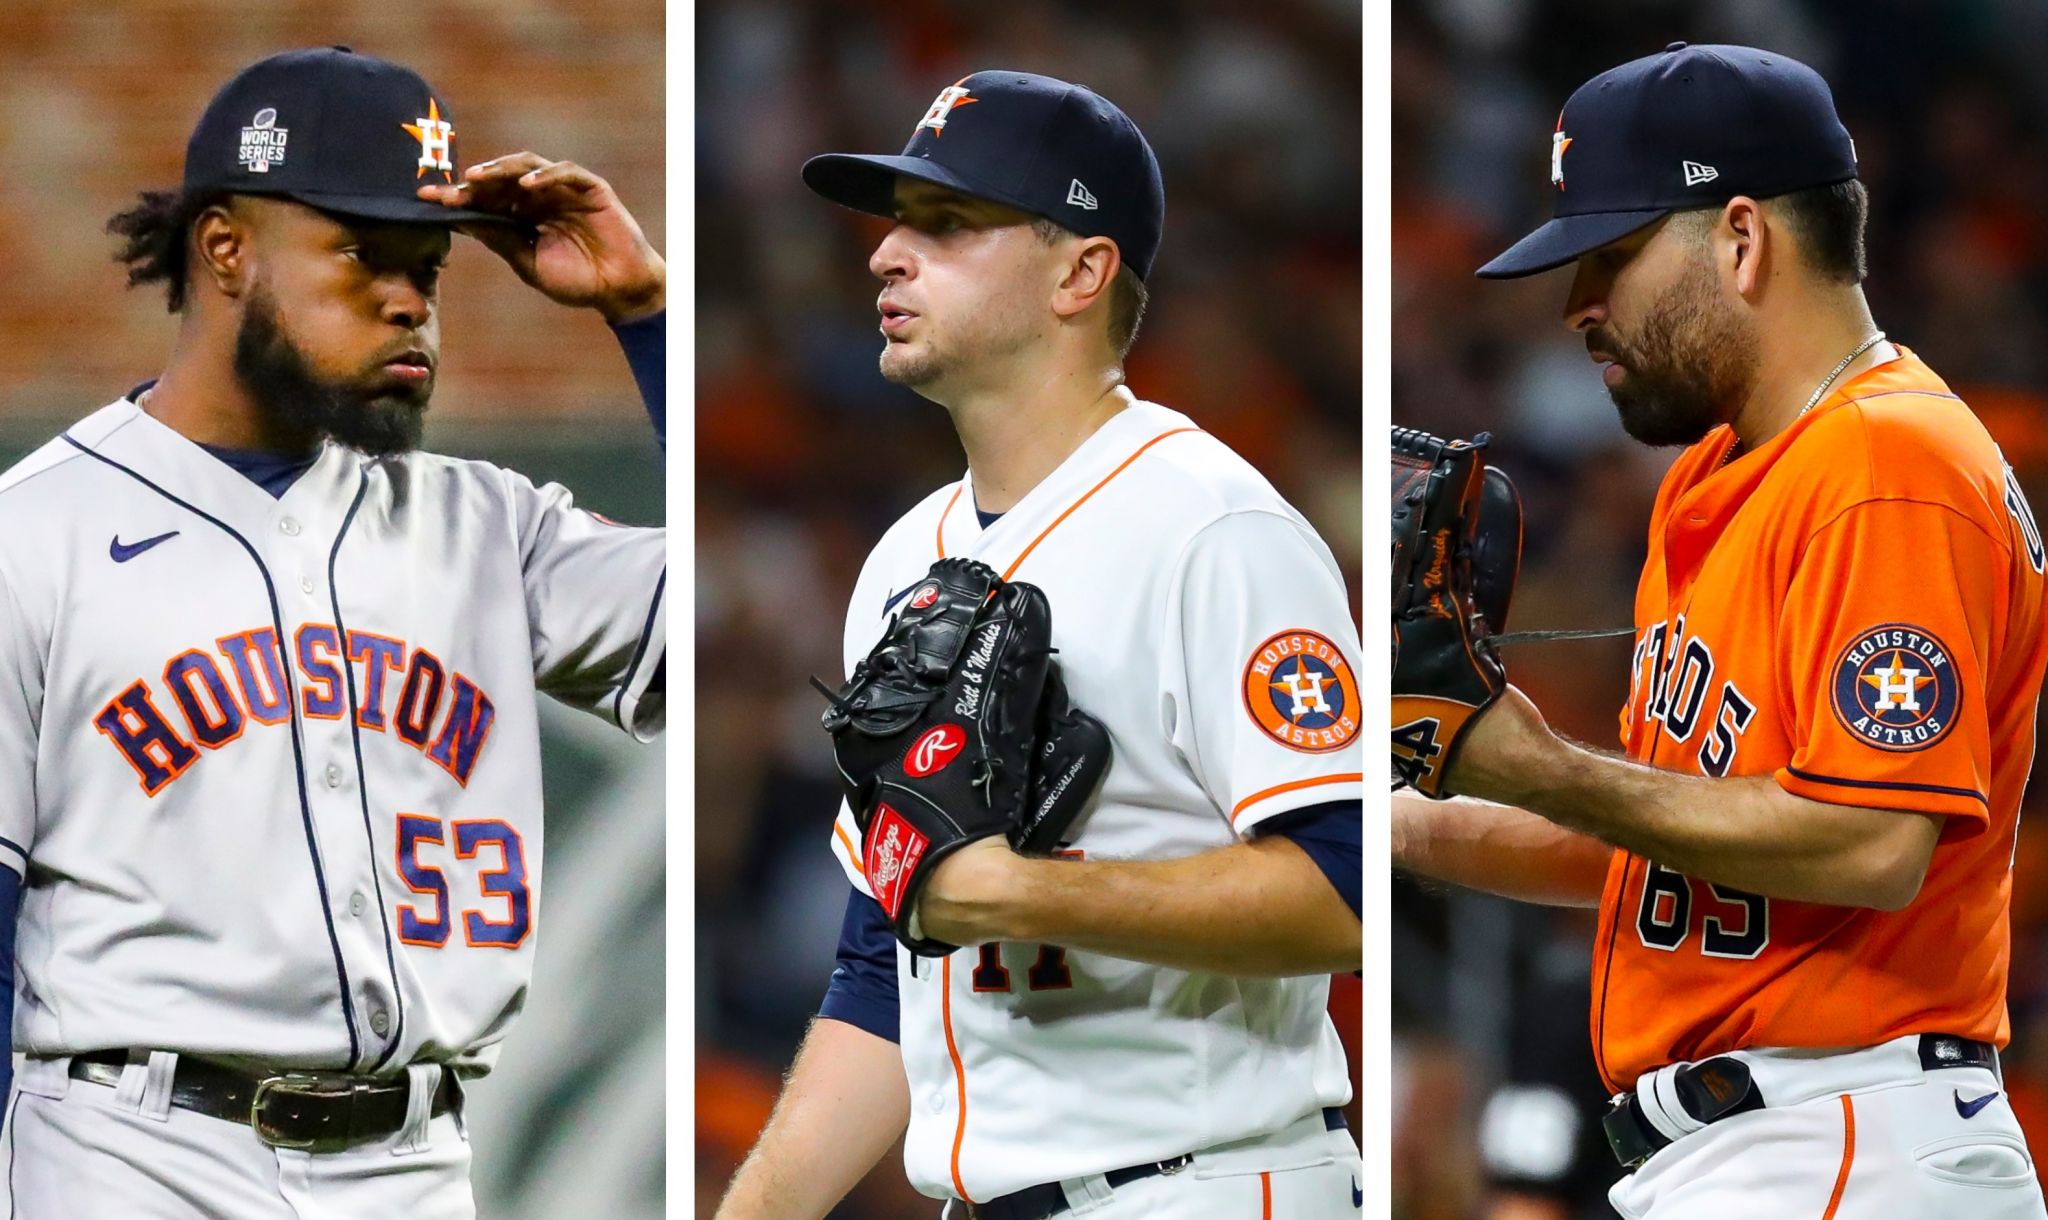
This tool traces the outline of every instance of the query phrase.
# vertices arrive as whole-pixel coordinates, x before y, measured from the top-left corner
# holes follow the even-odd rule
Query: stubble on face
[[[1717,280],[1704,254],[1688,259],[1684,273],[1656,301],[1632,336],[1621,335],[1610,325],[1586,332],[1588,349],[1615,357],[1625,375],[1607,390],[1627,434],[1643,444],[1662,447],[1693,444],[1733,416],[1753,387],[1759,359],[1753,326],[1720,302]]]
[[[323,375],[287,332],[278,303],[261,282],[251,288],[237,331],[233,361],[236,376],[279,434],[326,438],[375,458],[417,450],[423,433],[425,411],[432,392],[432,376],[417,386],[393,381],[339,379]]]

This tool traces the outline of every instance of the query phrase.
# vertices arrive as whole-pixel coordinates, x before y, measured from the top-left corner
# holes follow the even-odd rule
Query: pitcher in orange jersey
[[[1527,900],[1600,907],[1590,1012],[1596,1062],[1617,1099],[1605,1127],[1626,1175],[1609,1198],[1629,1219],[2043,1217],[2043,1199],[2022,1134],[2001,1089],[1996,1050],[2007,1041],[2010,867],[2044,664],[2042,539],[2010,468],[1975,416],[1920,359],[1876,329],[1862,292],[1865,194],[1826,84],[1785,56],[1741,47],[1675,45],[1597,76],[1567,101],[1552,145],[1556,216],[1479,272],[1500,279],[1576,264],[1563,320],[1584,338],[1630,435],[1650,445],[1685,445],[1658,493],[1635,609],[1636,650],[1618,757],[1557,738],[1528,699],[1512,688],[1469,732],[1449,776],[1459,800],[1395,799],[1394,858],[1413,871]]]

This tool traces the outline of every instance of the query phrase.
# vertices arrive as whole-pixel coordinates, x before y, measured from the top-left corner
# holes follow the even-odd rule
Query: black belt
[[[200,1114],[252,1127],[259,1138],[271,1146],[313,1152],[331,1152],[389,1137],[404,1128],[411,1089],[407,1078],[370,1078],[325,1070],[257,1075],[182,1056],[177,1062],[170,1090],[170,1104]],[[116,1088],[131,1058],[127,1051],[104,1051],[72,1056],[69,1077]],[[458,1104],[461,1089],[452,1070],[444,1068],[429,1114],[440,1116]]]
[[[1042,1220],[1068,1212],[1071,1208],[1059,1183],[1048,1183],[1027,1188],[986,1202],[964,1204],[967,1220]],[[1194,1154],[1190,1153],[1165,1161],[1138,1165],[1110,1171],[1102,1175],[1112,1189],[1155,1176],[1176,1174],[1187,1168],[1194,1161]],[[1327,1107],[1323,1112],[1326,1131],[1343,1129],[1346,1125],[1340,1110]]]
[[[1718,1056],[1681,1068],[1673,1074],[1673,1090],[1685,1113],[1705,1125],[1736,1115],[1763,1108],[1765,1103],[1745,1061],[1729,1056]],[[1603,1128],[1616,1159],[1631,1172],[1673,1141],[1648,1119],[1635,1093],[1619,1095],[1603,1119]],[[1925,1034],[1920,1037],[1918,1051],[1923,1070],[1963,1067],[1985,1067],[1997,1071],[1997,1052],[1991,1044],[1949,1035]]]

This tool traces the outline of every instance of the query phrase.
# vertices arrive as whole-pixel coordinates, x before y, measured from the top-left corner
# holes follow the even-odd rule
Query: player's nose
[[[885,281],[909,277],[912,273],[914,262],[906,239],[911,230],[906,225],[896,224],[882,239],[870,257],[869,267],[872,274]]]
[[[404,277],[394,277],[383,292],[380,313],[385,322],[411,330],[423,326],[432,315],[434,304],[432,297]]]

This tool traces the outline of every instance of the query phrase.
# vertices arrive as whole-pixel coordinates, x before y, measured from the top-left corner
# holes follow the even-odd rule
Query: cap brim
[[[1663,208],[1633,211],[1592,213],[1553,218],[1476,271],[1477,277],[1493,279],[1517,278],[1563,266],[1584,254],[1626,236],[1667,215],[1671,209]]]
[[[963,194],[1000,203],[1037,216],[1037,208],[1007,194],[971,180],[925,158],[899,155],[832,154],[814,156],[804,163],[801,173],[804,183],[822,197],[858,211],[892,219],[897,215],[894,195],[897,178],[906,177],[943,186]]]
[[[448,225],[482,223],[511,224],[519,223],[513,218],[475,210],[445,206],[431,201],[383,195],[370,196],[314,192],[289,192],[286,197],[322,211],[352,218],[392,222]]]

